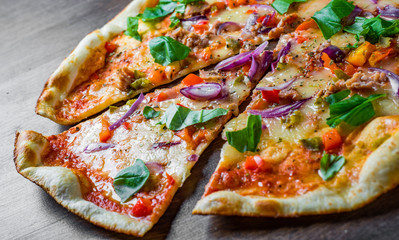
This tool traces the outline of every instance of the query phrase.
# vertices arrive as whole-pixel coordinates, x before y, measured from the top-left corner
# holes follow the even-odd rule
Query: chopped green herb
[[[119,107],[113,106],[109,106],[109,110],[111,114],[115,112],[118,108]]]
[[[275,0],[272,4],[271,6],[280,14],[283,14],[287,12],[291,4],[295,2],[305,2],[308,0]]]
[[[195,111],[178,105],[172,104],[168,108],[165,112],[159,124],[166,124],[166,127],[171,130],[180,130],[186,127],[196,124],[200,123],[204,123],[210,120],[227,114],[228,110],[220,108],[209,110],[203,110]]]
[[[301,139],[300,141],[303,146],[307,149],[311,150],[312,151],[320,151],[322,147],[322,139],[319,137],[315,137],[313,138],[305,139]]]
[[[320,169],[318,172],[319,176],[325,181],[326,181],[330,179],[336,175],[340,170],[343,166],[345,164],[346,160],[343,156],[331,155],[330,154],[324,153],[322,158],[320,162]]]
[[[125,202],[127,200],[141,189],[147,180],[150,174],[149,170],[141,159],[137,159],[133,165],[129,167],[125,168],[119,172],[114,179],[113,185],[116,193],[121,198],[121,202]]]
[[[350,3],[345,0],[333,0],[322,9],[314,14],[313,18],[316,22],[322,32],[325,39],[329,39],[335,34],[340,31],[341,31],[342,27],[341,20],[345,17],[349,15],[354,10],[355,6],[351,3]]]
[[[153,107],[145,106],[143,110],[143,114],[146,119],[151,119],[159,116],[160,115],[160,111],[156,111],[152,108]]]
[[[344,28],[343,30],[351,33],[356,34],[358,41],[360,36],[362,36],[368,41],[374,44],[379,41],[381,36],[384,37],[388,37],[393,35],[399,33],[399,19],[395,20],[386,20],[382,18],[379,15],[373,18],[355,17],[355,23],[351,25]]]
[[[373,106],[371,102],[379,98],[386,96],[385,94],[379,94],[371,95],[367,98],[364,98],[357,94],[354,95],[347,99],[343,100],[349,94],[348,90],[339,92],[330,96],[326,99],[330,104],[329,108],[330,112],[330,116],[327,120],[327,124],[331,127],[335,128],[343,121],[352,126],[358,126],[370,120],[375,114]]]
[[[130,84],[131,89],[135,90],[142,89],[148,87],[151,83],[148,79],[144,78],[140,78],[138,79],[137,79],[133,82]]]
[[[149,42],[149,46],[151,54],[155,60],[155,62],[160,64],[166,66],[173,62],[185,59],[188,55],[191,50],[190,48],[179,42],[170,37],[165,36],[161,36],[153,39]]]
[[[244,152],[248,151],[255,152],[257,151],[257,146],[260,141],[262,130],[262,123],[261,116],[257,115],[249,115],[247,121],[247,125],[244,129],[236,131],[226,132],[226,136],[229,144],[240,152]]]

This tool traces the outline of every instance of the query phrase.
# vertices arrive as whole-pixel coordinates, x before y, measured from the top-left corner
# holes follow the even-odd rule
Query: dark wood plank
[[[46,80],[60,63],[86,34],[103,25],[127,5],[129,0],[65,0],[2,0],[0,10],[1,42],[0,55],[0,103],[1,148],[0,175],[0,215],[2,219],[0,226],[1,239],[134,239],[136,238],[108,231],[95,226],[68,212],[37,186],[16,173],[12,158],[15,131],[31,129],[47,135],[56,134],[67,129],[39,116],[34,113],[35,103]],[[217,163],[223,141],[219,138],[208,148],[195,167],[187,181],[177,193],[170,207],[154,228],[146,235],[144,239],[323,239],[397,239],[399,231],[399,189],[394,189],[364,208],[354,212],[322,216],[313,216],[288,219],[199,216],[192,215],[191,211],[203,192],[205,186]]]

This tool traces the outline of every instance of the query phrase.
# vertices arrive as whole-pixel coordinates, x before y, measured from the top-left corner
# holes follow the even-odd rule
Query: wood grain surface
[[[13,146],[16,130],[34,130],[47,135],[57,134],[68,128],[36,115],[33,108],[46,80],[61,62],[85,35],[104,24],[120,11],[128,4],[129,0],[0,0],[0,7],[0,125],[1,137],[0,147],[1,151],[0,172],[0,239],[136,239],[133,237],[108,231],[90,224],[62,207],[40,188],[17,173],[13,162]],[[205,186],[217,164],[223,140],[218,138],[210,146],[193,169],[192,174],[175,196],[171,205],[159,222],[143,239],[292,239],[399,239],[399,189],[397,188],[384,195],[371,204],[357,211],[339,214],[285,219],[208,216],[197,216],[190,213],[201,196]]]

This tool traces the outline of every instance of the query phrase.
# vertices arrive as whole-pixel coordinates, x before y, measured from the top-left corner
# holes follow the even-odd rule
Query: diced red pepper
[[[110,53],[114,52],[117,47],[117,45],[113,43],[109,42],[106,42],[105,45],[105,49],[106,49],[108,53]]]
[[[263,160],[259,155],[254,155],[256,156],[247,156],[246,160],[244,164],[244,168],[250,170],[266,172],[270,172],[272,169],[271,165]]]
[[[182,83],[186,86],[190,86],[202,83],[205,81],[200,77],[194,74],[190,74],[186,76],[182,81]]]
[[[342,145],[342,139],[339,133],[336,129],[331,129],[322,135],[322,140],[324,147],[325,150],[327,151],[332,150]]]
[[[261,16],[263,17],[259,17],[257,20],[258,23],[262,23],[262,21],[267,17],[265,16]]]
[[[272,89],[274,90],[262,90],[262,98],[266,100],[270,103],[279,103],[279,94],[280,90],[276,89]]]
[[[152,203],[151,200],[143,198],[139,198],[132,210],[132,215],[136,217],[144,217],[150,215],[153,211]]]
[[[130,130],[131,128],[131,124],[128,122],[124,122],[123,125],[126,130]]]
[[[101,120],[102,128],[100,133],[99,134],[99,138],[100,142],[105,142],[111,138],[112,137],[112,133],[109,129],[110,124],[109,123],[106,119],[102,118]]]

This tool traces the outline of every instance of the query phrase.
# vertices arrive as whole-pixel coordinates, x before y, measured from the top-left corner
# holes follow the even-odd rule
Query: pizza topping
[[[159,116],[160,115],[160,111],[156,111],[152,108],[153,107],[145,106],[143,110],[143,114],[146,119],[151,119]]]
[[[182,142],[157,142],[159,143],[154,143],[151,147],[151,149],[159,149],[157,148],[165,149],[170,148],[172,146],[178,145]]]
[[[135,163],[131,166],[123,169],[115,176],[113,184],[116,194],[121,198],[121,202],[125,202],[142,188],[147,180],[150,174],[149,170],[141,159],[136,159]]]
[[[347,99],[343,100],[345,98],[349,95],[350,90],[346,90],[332,95],[326,98],[326,101],[330,104],[329,108],[330,112],[330,117],[327,118],[327,124],[331,127],[335,128],[343,121],[352,126],[358,126],[370,120],[375,114],[373,106],[371,102],[382,97],[386,96],[386,94],[377,94],[371,95],[366,98],[359,96],[361,95],[356,94]]]
[[[132,105],[128,111],[118,120],[115,123],[110,126],[109,125],[109,130],[112,131],[116,129],[126,121],[134,112],[142,102],[144,99],[144,95],[141,93],[139,97],[137,99]]]
[[[281,90],[275,89],[271,90],[263,90],[261,91],[262,95],[262,98],[266,100],[267,102],[272,103],[277,103],[277,105],[280,101],[279,95],[280,91]]]
[[[291,48],[291,43],[290,41],[279,51],[276,61],[273,62],[271,66],[272,66],[272,71],[274,72],[276,70],[277,66],[279,63],[284,61],[284,57],[288,54]]]
[[[113,43],[109,42],[106,42],[105,45],[105,49],[106,49],[108,53],[110,53],[114,52],[117,47],[117,45]]]
[[[345,26],[344,30],[351,33],[355,34],[359,40],[360,35],[364,37],[366,41],[373,43],[377,43],[380,39],[380,37],[388,37],[395,34],[399,33],[399,20],[386,20],[382,18],[379,15],[373,18],[356,17],[354,24],[346,27]]]
[[[134,206],[131,213],[135,217],[144,217],[149,215],[152,213],[153,209],[152,205],[151,200],[144,198],[139,198],[135,205]]]
[[[343,61],[345,57],[345,53],[339,48],[338,47],[333,45],[329,45],[327,48],[323,49],[322,53],[324,53],[328,55],[330,59],[336,63],[339,63]]]
[[[350,15],[355,8],[355,5],[344,0],[332,0],[329,4],[319,11],[315,13],[312,19],[314,19],[322,32],[325,39],[329,39],[335,34],[342,30],[342,26],[341,21],[346,17]]]
[[[218,63],[215,67],[216,70],[228,70],[244,65],[244,64],[249,62],[252,60],[252,56],[256,57],[260,55],[266,48],[268,45],[268,41],[266,41],[263,43],[254,50],[237,55],[224,60]]]
[[[140,41],[142,40],[140,34],[138,33],[139,17],[128,17],[127,20],[127,28],[125,32],[123,33],[126,35],[132,37],[137,40]]]
[[[272,4],[271,6],[280,14],[283,14],[287,12],[291,4],[297,2],[305,2],[308,0],[275,0]]]
[[[282,90],[287,88],[293,84],[297,79],[296,77],[295,77],[290,80],[277,86],[267,87],[257,87],[256,90],[265,91]]]
[[[378,72],[383,73],[385,73],[389,80],[393,91],[395,94],[395,95],[399,97],[399,76],[392,72],[388,70],[384,69],[377,68],[371,67],[369,70]]]
[[[150,40],[149,45],[151,54],[155,60],[155,62],[160,64],[166,66],[173,62],[185,59],[188,55],[190,51],[190,48],[179,42],[170,37],[165,36],[161,36]]]
[[[229,32],[232,31],[237,31],[241,29],[242,27],[241,28],[240,24],[233,22],[225,22],[221,24],[220,24],[217,31],[217,35],[219,35],[223,33],[225,31]]]
[[[104,150],[115,147],[115,144],[105,143],[91,143],[87,145],[83,151],[85,153],[90,153]]]
[[[255,115],[259,115],[263,118],[271,118],[282,117],[287,115],[298,109],[310,99],[311,98],[306,98],[308,99],[303,99],[292,103],[265,110],[248,110],[249,113]]]
[[[171,104],[165,112],[162,118],[160,124],[166,124],[167,129],[178,131],[176,130],[181,130],[187,127],[200,123],[204,123],[214,118],[226,115],[228,112],[228,110],[220,108],[213,109],[209,110],[204,110],[194,111],[188,108],[180,106],[175,104]]]
[[[375,52],[376,47],[372,44],[366,41],[355,50],[350,53],[347,60],[348,60],[348,62],[356,66],[362,66],[366,63],[368,59],[371,55],[374,50]]]
[[[188,75],[182,80],[182,84],[186,86],[190,86],[198,84],[204,83],[204,80],[200,77],[194,74],[190,74]]]
[[[247,156],[245,161],[244,164],[244,168],[248,170],[252,170],[256,172],[262,171],[260,172],[270,172],[273,170],[271,165],[263,160],[259,155],[254,155],[256,156]]]
[[[218,83],[208,82],[207,83],[203,83],[190,86],[181,89],[180,91],[182,95],[193,100],[213,100],[219,98],[221,95],[222,90],[222,86]]]
[[[109,140],[112,136],[113,134],[111,130],[109,130],[109,126],[110,126],[109,122],[104,118],[101,119],[101,123],[102,127],[101,130],[99,134],[99,138],[100,142],[105,142]]]
[[[208,20],[208,18],[206,16],[202,15],[197,15],[199,16],[195,16],[185,19],[180,19],[180,21],[185,22],[196,22],[200,20]]]
[[[382,9],[378,7],[378,12],[384,17],[395,18],[395,19],[399,18],[399,9],[394,7],[395,6],[387,5]]]
[[[318,172],[321,178],[325,181],[329,180],[337,174],[343,166],[347,160],[342,156],[333,155],[325,153],[324,152],[323,156],[320,161],[320,169]]]
[[[259,143],[262,131],[262,121],[260,116],[254,115],[249,115],[247,120],[247,124],[246,128],[236,131],[226,132],[226,135],[228,143],[240,152],[245,152],[247,151],[256,152],[258,143]]]
[[[323,134],[322,136],[322,140],[324,147],[325,151],[329,151],[337,148],[341,146],[343,142],[341,136],[337,130],[335,129],[331,129]]]
[[[312,137],[314,138],[305,139],[301,139],[300,142],[305,148],[310,150],[313,151],[319,151],[321,150],[323,145],[322,138],[318,137]]]

